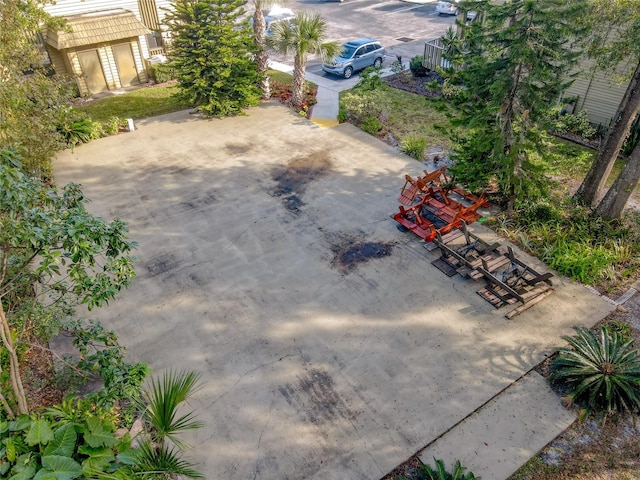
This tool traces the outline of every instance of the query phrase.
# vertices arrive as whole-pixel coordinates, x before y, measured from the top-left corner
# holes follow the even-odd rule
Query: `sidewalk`
[[[353,88],[359,81],[359,75],[355,75],[349,79],[319,75],[306,71],[305,78],[319,86],[316,97],[317,103],[313,108],[311,120],[321,127],[332,127],[338,125],[339,96],[340,92]],[[424,44],[428,39],[420,39],[391,46],[386,49],[386,56],[381,76],[392,75],[391,65],[400,55],[404,69],[408,69],[409,62],[412,57],[424,54]],[[269,61],[270,68],[292,74],[293,67],[279,62]]]

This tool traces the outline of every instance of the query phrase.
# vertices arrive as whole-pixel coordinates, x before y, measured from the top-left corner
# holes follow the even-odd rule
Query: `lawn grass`
[[[91,119],[97,122],[106,122],[114,117],[123,119],[130,118],[137,120],[170,113],[190,108],[188,104],[175,98],[175,93],[179,90],[176,83],[166,83],[158,85],[138,88],[122,94],[106,96],[75,107],[79,111],[86,113]],[[288,73],[274,70],[268,70],[268,74],[272,82],[278,82],[286,84],[292,84],[292,75]],[[310,88],[317,89],[317,85],[311,82],[307,82]]]
[[[383,84],[375,89],[375,101],[381,112],[379,120],[383,127],[380,135],[389,135],[399,143],[408,138],[421,137],[425,139],[427,148],[434,146],[448,151],[453,145],[449,135],[450,129],[447,114],[448,107],[446,103],[439,99],[428,98],[408,92],[396,89]],[[345,91],[340,94],[341,108],[349,109],[349,98],[364,92],[354,91]]]
[[[124,118],[131,118],[135,120],[161,115],[189,108],[188,104],[178,100],[173,96],[177,91],[178,87],[174,84],[163,84],[150,87],[144,87],[121,94],[103,97],[76,107],[80,111],[86,113],[93,121],[104,122],[113,117]]]

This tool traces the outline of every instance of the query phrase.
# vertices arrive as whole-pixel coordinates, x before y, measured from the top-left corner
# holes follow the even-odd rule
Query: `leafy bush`
[[[422,77],[426,76],[429,70],[425,67],[423,65],[424,56],[418,55],[411,58],[409,68],[414,77]]]
[[[403,72],[403,65],[399,58],[397,61],[392,62],[390,69],[395,74],[399,74]]]
[[[511,221],[498,226],[500,232],[512,240],[518,241],[524,248],[563,274],[585,283],[607,288],[625,279],[634,279],[640,266],[640,217],[631,212],[627,214],[621,223],[609,222],[593,215],[589,209],[578,206],[570,201],[563,202],[557,199],[545,198],[536,201],[518,202],[515,214]]]
[[[271,98],[276,99],[281,103],[291,106],[292,89],[292,85],[293,84],[279,81],[272,81],[270,85]],[[303,102],[303,106],[311,106],[317,103],[316,95],[318,89],[308,83],[305,86],[305,101]]]
[[[339,123],[345,123],[348,119],[348,112],[343,108],[339,108],[337,119]]]
[[[124,348],[119,343],[117,337],[113,331],[106,330],[99,322],[91,321],[86,324],[79,320],[68,322],[65,328],[73,338],[73,343],[81,354],[79,359],[68,358],[68,363],[74,366],[73,370],[67,373],[71,376],[75,374],[75,378],[81,382],[85,382],[92,376],[97,375],[103,382],[103,388],[96,392],[89,395],[99,407],[108,409],[117,404],[124,408],[122,416],[132,415],[130,410],[138,398],[141,386],[148,372],[147,364],[132,364],[124,361]],[[132,418],[124,418],[125,423],[132,424]]]
[[[151,71],[153,78],[156,83],[164,83],[176,79],[177,73],[171,63],[160,63],[151,65]]]
[[[556,270],[563,274],[587,284],[593,284],[606,266],[616,261],[616,254],[603,245],[592,245],[588,241],[575,240],[559,240],[544,248],[542,258],[551,268]]]
[[[95,122],[100,127],[96,137],[105,137],[118,134],[121,130],[127,126],[127,120],[123,118],[115,116],[112,116],[107,120],[103,122]]]
[[[410,136],[402,140],[400,147],[401,151],[405,154],[417,160],[423,160],[425,148],[426,148],[426,142],[425,138],[421,137],[414,136]]]
[[[116,416],[89,400],[66,398],[62,404],[37,415],[21,415],[10,421],[0,419],[0,477],[15,480],[41,479],[108,478],[130,479],[135,478],[175,478],[179,476],[193,478],[203,478],[202,474],[195,470],[192,463],[182,458],[182,449],[184,444],[175,436],[183,431],[200,427],[201,423],[195,420],[193,413],[184,413],[178,416],[178,409],[182,409],[182,405],[199,386],[199,376],[192,372],[169,373],[164,375],[162,381],[152,381],[151,390],[146,391],[149,402],[148,406],[139,401],[143,416],[145,428],[138,437],[139,447],[133,449],[128,433],[121,437],[116,436]]]
[[[426,464],[420,464],[418,468],[417,478],[421,480],[480,480],[480,477],[476,477],[472,472],[465,473],[467,469],[461,466],[460,461],[456,460],[453,466],[453,470],[451,472],[447,471],[443,460],[434,458],[435,464],[435,469]],[[396,480],[409,480],[405,477],[401,477]]]
[[[380,119],[384,108],[383,104],[375,91],[359,91],[357,92],[347,92],[342,95],[340,101],[340,105],[341,109],[346,112],[346,120],[359,127],[367,118],[374,117]]]
[[[624,341],[619,333],[610,331],[606,326],[601,326],[598,335],[583,327],[575,327],[577,335],[562,337],[569,343],[569,347],[562,347],[552,363],[552,380],[566,384],[570,389],[569,400],[584,407],[589,411],[602,412],[606,414],[626,410],[637,410],[640,406],[640,358],[631,340]]]
[[[596,130],[590,123],[588,119],[588,115],[586,110],[582,110],[577,114],[563,114],[556,111],[557,113],[553,122],[552,130],[562,133],[569,133],[581,136],[585,138],[589,138],[595,135]]]
[[[353,88],[364,90],[375,90],[384,84],[381,77],[381,68],[367,67],[361,72],[359,81]]]
[[[382,125],[376,117],[369,117],[364,120],[360,126],[362,130],[370,134],[371,135],[376,136],[378,132],[382,129]]]
[[[60,417],[56,410],[44,414],[31,416],[22,415],[11,421],[0,421],[0,477],[5,478],[21,479],[42,478],[73,479],[78,477],[93,478],[100,474],[113,473],[122,465],[134,464],[128,434],[121,438],[116,438],[114,424],[106,418],[90,414],[72,420],[68,418]]]
[[[87,143],[93,138],[94,132],[94,126],[92,120],[88,118],[83,118],[78,120],[73,120],[65,122],[57,126],[57,130],[63,140],[67,145],[72,147],[81,143]]]
[[[627,323],[620,321],[612,321],[606,325],[609,331],[619,334],[623,343],[633,339],[633,328]]]

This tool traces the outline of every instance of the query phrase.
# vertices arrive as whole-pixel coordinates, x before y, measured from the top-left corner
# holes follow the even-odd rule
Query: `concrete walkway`
[[[333,127],[339,124],[337,119],[339,108],[339,94],[354,87],[360,79],[357,73],[351,79],[346,79],[322,73],[318,65],[312,63],[307,69],[305,79],[319,86],[316,97],[317,103],[312,109],[311,121],[322,127]],[[402,59],[404,70],[408,69],[409,62],[412,57],[419,55],[423,55],[425,39],[420,39],[410,42],[397,44],[386,49],[386,56],[381,75],[385,76],[393,74],[391,64],[396,61],[398,56]],[[278,62],[270,61],[270,67],[276,70],[291,73],[293,69],[291,66]],[[311,73],[311,69],[319,73]],[[430,1],[419,3],[431,3]]]
[[[106,307],[83,316],[100,320],[117,333],[131,361],[147,362],[156,376],[169,369],[198,371],[206,383],[190,403],[205,427],[184,437],[194,447],[189,453],[208,479],[377,480],[427,445],[449,465],[458,457],[486,480],[501,480],[570,422],[559,401],[540,380],[521,390],[522,377],[554,350],[575,325],[594,325],[615,307],[578,284],[554,277],[555,293],[511,321],[475,293],[483,285],[443,274],[431,264],[436,254],[426,250],[415,235],[399,233],[389,215],[395,211],[404,174],[418,175],[423,166],[349,124],[323,129],[274,102],[268,102],[239,117],[206,120],[186,111],[137,122],[136,131],[102,139],[60,153],[54,162],[56,183],[81,182],[92,212],[108,219],[118,217],[129,223],[130,237],[138,243],[134,284]],[[491,243],[495,237],[479,223],[473,230]],[[523,259],[542,269],[538,262],[519,252]],[[481,449],[485,441],[493,450]]]

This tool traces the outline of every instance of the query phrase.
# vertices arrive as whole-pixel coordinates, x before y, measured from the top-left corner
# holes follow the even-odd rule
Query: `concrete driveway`
[[[399,233],[389,215],[395,211],[404,173],[419,174],[421,165],[348,124],[324,130],[275,103],[266,103],[241,117],[210,121],[182,112],[141,122],[135,132],[102,139],[60,154],[53,165],[58,185],[72,180],[83,184],[92,211],[107,218],[119,217],[130,224],[130,237],[138,242],[137,280],[115,302],[91,315],[117,331],[132,360],[149,363],[155,374],[171,368],[200,371],[207,383],[191,403],[205,427],[189,436],[193,456],[208,479],[378,479],[458,422],[543,360],[577,324],[591,325],[605,316],[613,307],[583,287],[557,277],[555,294],[511,321],[475,293],[482,285],[456,276],[449,279],[429,263],[434,258],[413,235]],[[538,405],[530,409],[543,429],[546,408],[561,408]],[[474,232],[489,235],[479,224]]]

